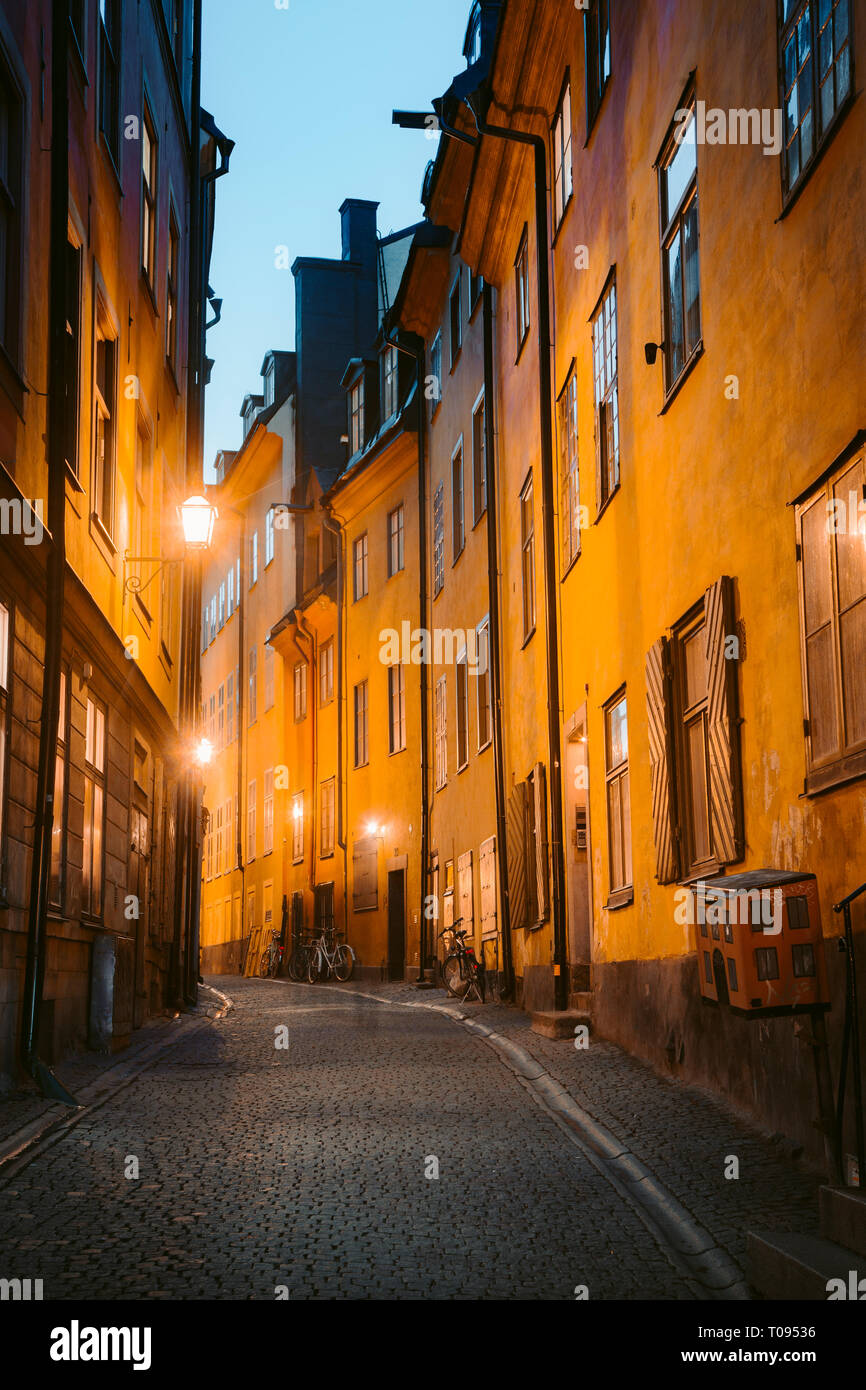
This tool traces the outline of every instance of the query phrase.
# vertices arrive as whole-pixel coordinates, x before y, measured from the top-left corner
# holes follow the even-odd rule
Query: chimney
[[[378,207],[378,202],[356,199],[346,199],[340,209],[342,232],[342,261],[351,261],[370,268],[376,267],[377,235],[376,215]]]

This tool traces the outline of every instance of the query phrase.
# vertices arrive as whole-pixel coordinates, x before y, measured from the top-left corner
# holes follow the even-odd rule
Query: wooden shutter
[[[461,928],[467,931],[471,937],[474,932],[473,878],[472,873],[472,852],[468,851],[457,859],[457,869],[458,915],[462,917]]]
[[[723,576],[705,592],[705,617],[707,676],[707,728],[709,775],[709,807],[713,850],[720,863],[731,863],[743,858],[744,849],[737,685],[737,660],[725,658],[726,637],[735,635],[732,578]]]
[[[378,907],[378,841],[374,836],[355,840],[353,848],[353,905],[355,911],[372,909]]]
[[[663,636],[650,648],[646,658],[646,693],[650,764],[653,828],[656,853],[656,878],[663,884],[675,881],[680,873],[679,840],[673,786],[669,642]]]
[[[526,835],[526,784],[521,782],[516,785],[509,798],[507,810],[507,829],[506,856],[509,902],[509,919],[511,928],[525,927],[527,923]]]
[[[481,905],[481,921],[482,939],[494,938],[497,934],[496,889],[496,844],[495,837],[490,837],[481,844],[479,852],[479,866]]]
[[[534,800],[533,811],[534,873],[536,911],[536,919],[539,923],[544,921],[548,914],[548,857],[546,781],[544,764],[538,763],[534,768],[532,782]]]

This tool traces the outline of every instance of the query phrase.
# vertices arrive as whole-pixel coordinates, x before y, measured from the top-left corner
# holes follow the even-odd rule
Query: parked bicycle
[[[306,981],[310,955],[315,945],[315,938],[301,934],[295,936],[293,948],[289,958],[287,969],[290,979],[298,983]]]
[[[271,933],[271,941],[264,951],[261,958],[259,972],[261,978],[276,977],[284,954],[284,949],[281,943],[279,930],[274,929]]]
[[[476,957],[473,946],[466,944],[467,930],[456,930],[462,920],[461,916],[449,927],[445,927],[439,934],[440,938],[451,934],[454,942],[442,965],[442,973],[447,991],[455,997],[465,1001],[474,993],[480,1003],[485,1001],[485,970],[483,962]]]
[[[354,951],[348,944],[340,941],[336,932],[331,930],[323,932],[313,942],[309,948],[307,962],[307,981],[312,984],[331,975],[341,982],[349,981],[353,972],[355,959]]]

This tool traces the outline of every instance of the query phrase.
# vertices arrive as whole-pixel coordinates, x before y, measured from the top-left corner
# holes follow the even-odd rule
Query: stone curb
[[[422,1002],[390,999],[358,990],[341,990],[339,986],[321,983],[307,988],[336,990],[346,996],[358,996],[391,1006],[425,1009],[439,1013],[464,1026],[499,1053],[506,1065],[518,1074],[542,1106],[571,1129],[581,1143],[600,1159],[603,1172],[606,1168],[640,1206],[710,1297],[720,1300],[749,1300],[751,1296],[743,1271],[643,1162],[627,1149],[613,1134],[581,1108],[564,1087],[527,1050],[452,1006]]]
[[[169,1034],[158,1041],[143,1048],[128,1060],[117,1062],[77,1092],[78,1103],[76,1107],[52,1105],[49,1112],[23,1126],[0,1145],[0,1183],[4,1180],[8,1167],[27,1155],[27,1151],[52,1134],[70,1128],[82,1118],[86,1112],[106,1102],[149,1067],[161,1052],[174,1045],[180,1033],[186,1034],[203,1028],[208,1018],[192,1014],[176,1015],[174,1023],[185,1017],[191,1019],[188,1027]]]

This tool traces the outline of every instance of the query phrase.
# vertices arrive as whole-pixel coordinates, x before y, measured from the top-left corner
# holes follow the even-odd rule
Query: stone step
[[[765,1299],[791,1301],[827,1301],[834,1292],[839,1299],[866,1298],[866,1261],[847,1248],[821,1237],[806,1236],[801,1234],[757,1231],[747,1233],[747,1274],[750,1285]],[[844,1291],[827,1287],[830,1280],[842,1280]]]
[[[531,1031],[546,1037],[556,1039],[574,1038],[576,1026],[590,1026],[590,1014],[582,1010],[570,1009],[562,1011],[542,1011],[531,1013]]]
[[[571,994],[569,1001],[570,1008],[589,1013],[591,1011],[593,996],[591,991],[581,991]]]
[[[823,1236],[866,1257],[866,1194],[852,1189],[843,1189],[825,1186],[820,1189],[819,1197],[821,1230]]]

